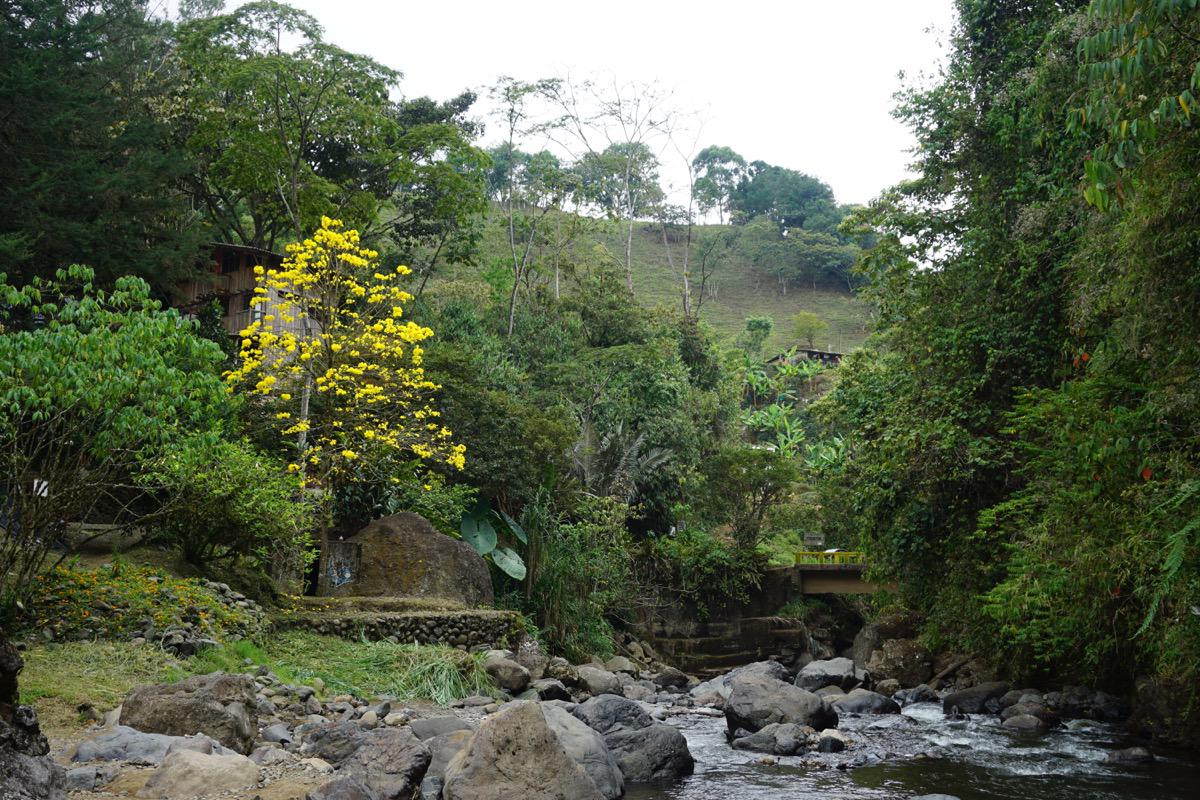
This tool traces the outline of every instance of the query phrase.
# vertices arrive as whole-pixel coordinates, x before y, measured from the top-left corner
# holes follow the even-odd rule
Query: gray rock
[[[254,682],[248,675],[216,673],[189,678],[176,684],[158,684],[135,688],[122,703],[121,724],[145,732],[181,736],[203,733],[239,753],[248,753],[252,750],[257,719],[257,706]]]
[[[421,784],[422,793],[425,798],[440,798],[446,771],[449,764],[458,753],[465,749],[474,733],[473,729],[451,731],[425,740],[424,742],[431,754],[431,760]]]
[[[615,759],[626,782],[635,783],[655,783],[668,782],[693,772],[694,760],[688,748],[685,737],[673,726],[661,723],[654,723],[649,726],[635,729],[628,728],[612,730],[604,736],[604,741]]]
[[[891,698],[895,693],[901,689],[901,685],[898,680],[889,678],[876,682],[874,690],[880,694]]]
[[[900,713],[900,707],[894,700],[876,692],[859,688],[852,690],[845,696],[832,703],[833,708],[840,713],[879,714],[889,714]]]
[[[914,639],[889,639],[873,654],[866,667],[874,680],[892,679],[897,680],[901,686],[909,687],[923,684],[933,676],[933,662],[931,654],[920,642]]]
[[[306,800],[379,800],[376,794],[357,779],[349,776],[336,778],[309,792],[306,796]]]
[[[989,682],[948,694],[943,700],[943,713],[951,714],[956,708],[960,713],[973,714],[984,713],[988,701],[997,700],[1009,691],[1009,685],[1004,682]]]
[[[514,694],[522,692],[529,686],[531,679],[529,671],[515,661],[508,658],[494,656],[486,659],[484,663],[484,669],[496,682],[502,689]]]
[[[545,701],[558,700],[569,701],[571,698],[570,694],[566,687],[561,681],[550,678],[543,678],[532,682],[531,687],[537,694],[539,699]]]
[[[170,753],[149,777],[139,796],[175,800],[247,788],[257,785],[260,769],[248,757],[235,753],[219,755],[188,751]]]
[[[355,778],[384,800],[413,800],[420,796],[422,780],[431,762],[431,752],[408,728],[385,728],[371,731],[364,735],[362,745],[339,766],[339,774]]]
[[[882,640],[877,627],[872,623],[866,623],[854,638],[850,656],[857,668],[865,668],[872,655],[879,647]]]
[[[637,702],[612,694],[604,694],[591,698],[575,707],[571,713],[594,730],[602,734],[619,729],[638,729],[650,726],[654,721]]]
[[[837,686],[847,691],[863,681],[866,673],[861,669],[856,668],[852,659],[839,657],[827,660],[813,661],[803,667],[796,677],[795,686],[809,691],[813,691],[828,686]]]
[[[465,730],[472,731],[473,727],[466,721],[454,716],[440,716],[413,720],[409,724],[414,735],[421,740],[427,740],[455,731]]]
[[[765,675],[750,674],[736,677],[731,684],[731,692],[724,709],[728,727],[731,732],[741,728],[753,732],[773,723],[794,723],[808,726],[818,730],[837,726],[837,713],[819,697],[811,692]]]
[[[158,765],[169,752],[185,750],[214,752],[213,742],[206,737],[180,737],[141,732],[126,726],[118,726],[110,731],[104,731],[93,737],[79,742],[72,751],[71,760],[76,762],[93,761],[118,761],[141,765]],[[218,753],[230,752],[217,745]]]
[[[539,704],[516,702],[507,705],[497,713],[483,720],[467,747],[452,760],[446,771],[442,800],[584,800],[603,800],[603,796],[584,770],[570,758],[547,723]]]
[[[629,659],[623,656],[614,656],[605,663],[605,669],[613,673],[624,673],[636,675],[639,671],[639,667]]]
[[[544,718],[569,757],[582,768],[606,800],[614,800],[624,793],[624,780],[622,770],[600,734],[565,709],[546,703],[541,708]]]
[[[697,704],[722,707],[730,694],[730,683],[736,676],[762,674],[783,681],[791,681],[791,676],[786,667],[776,661],[762,661],[742,666],[722,676],[701,683],[689,690],[689,695]]]
[[[1136,765],[1154,762],[1155,758],[1149,749],[1141,746],[1133,747],[1112,751],[1107,754],[1104,763],[1116,765]]]
[[[673,667],[668,666],[652,678],[653,683],[660,687],[681,689],[687,686],[689,682],[688,676],[681,671]]]
[[[290,763],[296,760],[296,756],[281,748],[277,747],[261,746],[251,753],[249,757],[252,761],[260,766],[276,766]]]
[[[798,754],[806,749],[808,736],[814,732],[812,728],[792,723],[773,723],[749,735],[736,739],[732,743],[733,748],[786,756]]]
[[[927,685],[922,684],[911,689],[902,689],[893,695],[893,699],[905,706],[917,703],[930,702],[939,702],[940,699],[937,693]]]
[[[262,730],[260,736],[264,741],[285,744],[290,743],[293,739],[292,733],[287,725],[283,723],[280,723],[266,727]]]
[[[328,722],[304,733],[300,750],[302,755],[321,759],[335,765],[344,761],[352,755],[363,743],[366,732],[352,722]]]
[[[1049,725],[1039,718],[1029,714],[1019,714],[1011,716],[1003,721],[1002,726],[1005,729],[1024,732],[1040,732],[1048,729]]]
[[[620,682],[614,674],[606,670],[590,665],[583,665],[575,668],[582,686],[592,695],[615,694],[621,691]]]
[[[657,691],[652,688],[648,688],[639,682],[635,682],[622,687],[623,696],[631,700],[645,702],[651,702],[657,697]]]

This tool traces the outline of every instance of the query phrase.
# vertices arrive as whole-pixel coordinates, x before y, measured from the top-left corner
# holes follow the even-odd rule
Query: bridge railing
[[[860,565],[865,564],[865,555],[860,552],[835,552],[813,551],[795,551],[795,565],[811,564],[816,565]]]

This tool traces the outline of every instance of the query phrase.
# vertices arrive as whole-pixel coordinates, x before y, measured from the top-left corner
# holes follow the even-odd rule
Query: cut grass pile
[[[251,665],[267,667],[285,682],[307,684],[320,677],[328,695],[351,694],[365,698],[386,696],[401,700],[431,700],[443,706],[466,696],[495,693],[498,689],[482,667],[482,656],[444,647],[393,644],[388,642],[357,642],[291,630],[272,636],[262,645],[241,641],[203,651],[192,659],[178,659],[150,644],[83,642],[37,645],[22,653],[27,665],[19,678],[22,702],[35,704],[52,734],[81,726],[80,708],[89,706],[102,713],[116,706],[133,687],[148,683],[174,682],[188,676],[218,671],[239,672]]]

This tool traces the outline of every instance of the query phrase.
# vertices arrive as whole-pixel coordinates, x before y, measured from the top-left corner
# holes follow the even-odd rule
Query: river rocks
[[[321,759],[332,764],[338,764],[346,760],[362,745],[366,733],[351,721],[325,723],[307,732],[299,750],[302,755]]]
[[[1009,685],[1004,682],[989,682],[948,694],[943,699],[943,712],[949,714],[957,710],[961,713],[974,714],[983,713],[987,711],[998,710],[998,703],[993,703],[997,709],[986,708],[990,701],[996,701],[1009,691]]]
[[[871,656],[866,668],[874,680],[895,679],[901,686],[908,687],[925,683],[933,676],[932,657],[928,650],[915,639],[889,639]]]
[[[620,681],[612,672],[590,665],[584,665],[576,667],[579,680],[583,687],[592,695],[609,694],[615,694],[621,691]]]
[[[655,783],[672,781],[684,775],[692,774],[694,762],[682,732],[670,725],[656,722],[646,727],[611,731],[604,736],[604,740],[616,761],[625,780],[634,783]]]
[[[747,750],[785,756],[795,755],[806,750],[810,737],[815,736],[815,732],[811,727],[790,723],[773,723],[747,736],[735,739],[732,743],[734,749]]]
[[[515,661],[501,656],[489,656],[484,663],[484,669],[496,682],[503,689],[511,694],[517,694],[523,691],[529,686],[531,679],[530,672]]]
[[[585,771],[605,800],[614,800],[624,793],[624,778],[619,765],[600,734],[565,709],[551,704],[546,704],[541,706],[544,718],[568,756]]]
[[[547,662],[544,672],[544,677],[557,680],[569,688],[579,688],[583,686],[578,670],[562,657],[553,657]]]
[[[362,743],[339,767],[338,774],[355,778],[377,795],[385,800],[415,800],[420,797],[422,780],[431,761],[430,751],[408,728],[374,730],[364,736]]]
[[[484,720],[466,748],[452,760],[446,771],[442,800],[592,800],[603,800],[603,796],[584,770],[565,751],[536,703],[514,702]]]
[[[237,753],[209,754],[185,750],[169,754],[154,771],[139,794],[140,797],[174,800],[212,794],[255,786],[259,777],[259,768],[249,759]]]
[[[635,675],[640,671],[637,665],[627,658],[623,656],[615,656],[606,662],[604,666],[607,671],[614,673],[626,673]]]
[[[161,684],[138,687],[128,695],[122,705],[120,720],[122,724],[146,732],[178,736],[202,733],[240,753],[246,754],[251,751],[256,730],[257,706],[254,683],[248,676],[220,673],[190,678],[176,684]]]
[[[875,683],[875,691],[886,696],[891,697],[897,692],[901,690],[901,683],[895,679],[885,679]]]
[[[1151,751],[1147,748],[1138,746],[1108,752],[1104,762],[1112,765],[1128,766],[1152,763],[1155,759]]]
[[[1052,707],[1065,719],[1092,719],[1109,722],[1120,721],[1128,716],[1129,709],[1125,702],[1103,691],[1093,691],[1085,687],[1075,686],[1066,686],[1059,692],[1048,692],[1043,697],[1046,704]]]
[[[755,732],[772,723],[795,723],[809,726],[817,730],[837,726],[837,714],[819,697],[811,692],[766,675],[750,673],[737,676],[730,683],[731,691],[724,708],[729,731],[733,732],[740,728]]]
[[[877,626],[872,623],[867,623],[859,630],[854,639],[851,649],[850,656],[857,667],[865,668],[872,655],[880,646],[882,642]]]
[[[1007,721],[1014,718],[1024,716],[1031,716],[1040,720],[1046,729],[1058,724],[1060,719],[1059,715],[1040,701],[1040,696],[1034,695],[1025,695],[1021,701],[1004,709],[1001,713],[1002,720]],[[1016,725],[1006,727],[1018,727]],[[1028,723],[1019,723],[1023,725]]]
[[[860,688],[856,688],[840,699],[832,702],[832,707],[839,713],[876,714],[891,714],[900,713],[900,707],[894,700],[876,692]]]
[[[527,634],[522,634],[515,650],[514,660],[529,672],[531,680],[538,680],[544,677],[549,660],[539,643]]]
[[[795,686],[810,692],[828,686],[837,686],[844,690],[849,690],[866,679],[865,671],[856,668],[852,659],[839,657],[827,660],[813,661],[802,668],[795,678]]]
[[[119,761],[142,765],[159,765],[169,753],[183,751],[224,754],[231,752],[204,735],[182,737],[142,732],[126,726],[117,726],[78,743],[71,753],[71,760],[76,762],[99,761]]]
[[[817,741],[817,751],[821,753],[831,753],[840,752],[844,750],[851,744],[851,740],[839,731],[831,729],[820,732]]]

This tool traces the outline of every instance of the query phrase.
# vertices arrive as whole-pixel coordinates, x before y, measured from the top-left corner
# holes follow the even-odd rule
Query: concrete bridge
[[[797,594],[866,594],[895,587],[866,581],[862,578],[867,566],[862,553],[839,551],[801,551],[796,553],[794,565],[790,569],[791,590]]]

